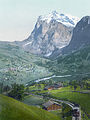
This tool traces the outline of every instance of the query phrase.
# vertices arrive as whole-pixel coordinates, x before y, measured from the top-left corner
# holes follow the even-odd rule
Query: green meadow
[[[41,105],[46,101],[44,99],[36,96],[28,95],[30,96],[26,96],[23,101],[25,104],[32,105]]]
[[[53,90],[49,92],[51,96],[52,96],[59,99],[67,100],[73,102],[74,102],[80,105],[82,110],[88,114],[90,114],[90,93],[86,94],[84,93],[80,93],[76,91],[74,92],[69,90],[71,89],[67,88],[69,89],[65,88],[63,90],[63,88],[59,90]]]
[[[33,106],[29,106],[25,104],[14,99],[10,98],[6,96],[0,95],[0,120],[60,120],[57,116],[53,114],[39,108]]]

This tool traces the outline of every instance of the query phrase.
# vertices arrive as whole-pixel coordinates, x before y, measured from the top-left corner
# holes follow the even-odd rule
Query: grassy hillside
[[[58,117],[46,111],[32,106],[28,106],[25,104],[20,102],[8,97],[1,95],[0,96],[0,120],[60,120]]]
[[[78,51],[74,52],[69,55],[64,55],[59,57],[55,60],[51,62],[48,62],[48,63],[47,67],[57,75],[69,74],[75,76],[73,75],[77,75],[72,79],[76,78],[81,79],[82,77],[89,76],[90,78],[90,46],[87,47],[82,49]]]
[[[50,95],[51,95],[59,99],[68,100],[72,102],[74,102],[80,105],[82,110],[88,114],[89,116],[90,114],[90,93],[86,94],[85,93],[73,92],[68,88],[67,87],[65,88],[63,90],[63,88],[59,90],[54,90],[50,91]]]
[[[40,78],[51,75],[52,73],[49,72],[48,69],[42,66],[36,64],[36,62],[37,62],[41,63],[46,64],[46,62],[49,60],[42,58],[41,58],[37,56],[36,56],[24,51],[24,50],[13,44],[4,43],[0,43],[0,81],[4,83],[4,84],[8,84],[9,85],[14,83],[15,82],[19,84],[25,84],[30,81]]]

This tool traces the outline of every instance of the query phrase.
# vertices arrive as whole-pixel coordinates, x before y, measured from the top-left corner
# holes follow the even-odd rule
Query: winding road
[[[48,77],[35,80],[35,82],[38,82],[48,80],[52,78],[60,78],[67,77],[71,77],[73,75],[68,75],[58,76],[54,75],[49,77]]]

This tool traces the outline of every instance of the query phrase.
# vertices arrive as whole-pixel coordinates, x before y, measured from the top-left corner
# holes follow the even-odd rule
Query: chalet
[[[54,86],[50,86],[49,88],[48,86],[48,90],[53,90],[54,88]]]
[[[54,86],[47,86],[43,89],[46,90],[53,90],[54,88]]]
[[[48,111],[58,110],[61,109],[61,105],[59,103],[52,101],[49,100],[49,101],[43,104],[43,109],[47,110]]]
[[[48,90],[59,89],[63,86],[62,83],[59,83],[55,84],[51,86],[47,86],[43,89],[45,90]]]

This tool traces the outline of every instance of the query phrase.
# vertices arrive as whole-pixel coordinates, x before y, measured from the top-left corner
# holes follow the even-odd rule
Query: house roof
[[[58,88],[62,87],[62,83],[57,83],[55,84],[50,86],[46,86],[45,89],[54,88]]]
[[[43,104],[43,106],[47,108],[48,107],[54,104],[60,105],[58,103],[50,100],[49,101]]]
[[[46,86],[45,89],[47,89],[51,86]]]

